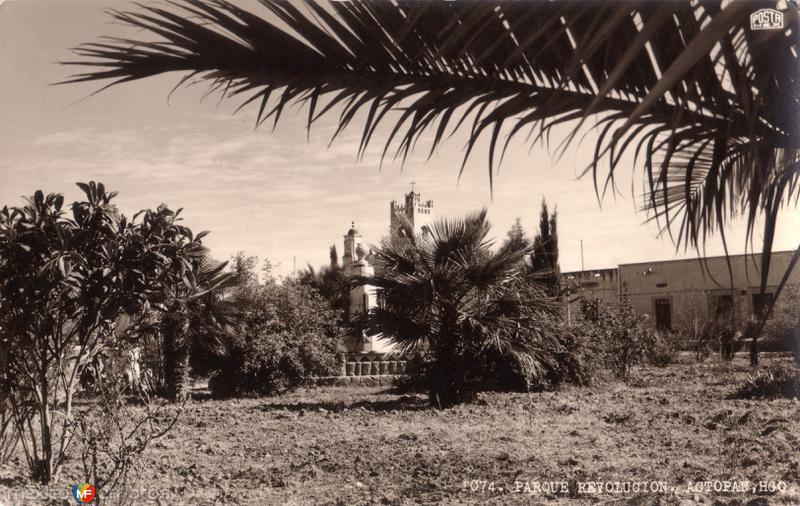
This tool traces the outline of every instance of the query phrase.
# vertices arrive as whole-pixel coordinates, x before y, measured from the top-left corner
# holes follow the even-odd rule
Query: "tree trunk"
[[[189,370],[188,319],[185,314],[179,312],[169,317],[170,321],[163,327],[164,353],[164,380],[167,399],[173,403],[180,403],[188,398],[189,378]]]

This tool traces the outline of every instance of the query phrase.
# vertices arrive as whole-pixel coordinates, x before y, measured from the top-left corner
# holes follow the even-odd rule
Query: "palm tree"
[[[190,357],[193,349],[217,355],[223,354],[225,350],[226,338],[235,334],[237,320],[237,303],[226,291],[239,285],[234,273],[223,272],[228,262],[218,262],[212,259],[206,250],[198,263],[194,287],[164,303],[165,310],[159,316],[159,330],[163,339],[164,381],[167,398],[173,402],[181,402],[188,397],[190,370]]]
[[[797,202],[800,173],[800,14],[792,1],[781,11],[786,30],[753,31],[748,24],[749,16],[770,2],[756,1],[655,2],[630,0],[603,2],[497,0],[441,2],[421,0],[330,2],[308,0],[305,11],[286,1],[262,0],[268,14],[260,17],[225,0],[170,0],[167,7],[144,5],[134,12],[113,12],[114,18],[144,31],[139,40],[113,38],[77,47],[78,60],[66,63],[93,66],[89,72],[73,76],[68,82],[111,80],[111,85],[175,71],[185,73],[178,86],[195,78],[205,79],[226,97],[244,97],[242,105],[259,103],[257,125],[271,118],[276,125],[286,105],[297,101],[308,105],[308,127],[319,117],[338,113],[339,133],[357,117],[362,123],[361,155],[381,123],[389,123],[391,130],[384,147],[404,158],[424,132],[431,132],[432,153],[449,132],[464,125],[469,134],[464,162],[482,137],[488,137],[489,182],[511,139],[526,131],[531,142],[546,141],[556,125],[572,126],[558,148],[563,153],[586,125],[598,131],[594,155],[584,172],[592,175],[599,198],[615,189],[614,176],[626,152],[634,152],[643,174],[644,208],[679,247],[702,250],[709,235],[719,234],[726,249],[724,227],[732,215],[746,216],[748,248],[752,249],[757,225],[763,220],[761,284],[765,290],[777,218],[783,206]]]
[[[331,308],[339,312],[342,316],[342,322],[347,318],[350,290],[350,280],[344,269],[338,262],[338,256],[335,246],[331,246],[330,251],[330,265],[316,269],[309,264],[306,269],[299,274],[298,279],[300,283],[311,287],[330,304]]]
[[[159,263],[157,288],[148,302],[151,327],[162,339],[164,385],[168,399],[173,402],[180,402],[188,397],[189,363],[192,348],[200,347],[213,352],[223,352],[225,336],[235,331],[236,315],[236,301],[225,291],[239,286],[240,280],[236,272],[224,272],[228,262],[221,263],[211,258],[209,251],[201,242],[208,232],[201,232],[195,235],[189,228],[181,224],[181,209],[173,211],[163,204],[155,210],[145,211],[139,228],[144,242],[154,251],[153,255]]]
[[[470,399],[485,379],[494,357],[501,356],[534,372],[545,369],[553,352],[559,348],[552,335],[541,326],[546,314],[555,308],[540,289],[522,279],[525,257],[532,251],[529,242],[507,242],[492,252],[492,242],[487,239],[490,229],[485,209],[461,219],[441,220],[433,224],[428,234],[414,236],[409,223],[405,226],[406,233],[386,239],[375,255],[376,275],[358,280],[384,291],[384,304],[353,322],[352,335],[381,335],[392,341],[400,353],[428,352],[432,358],[426,378],[432,403],[447,406]]]

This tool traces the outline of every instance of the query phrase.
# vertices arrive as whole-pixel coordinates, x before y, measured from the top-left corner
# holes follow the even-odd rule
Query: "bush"
[[[342,350],[339,328],[335,325],[340,315],[310,288],[289,280],[280,285],[271,280],[264,285],[242,286],[236,296],[241,310],[240,334],[236,337],[227,339],[225,356],[219,359],[216,371],[212,372],[209,386],[214,397],[225,397],[251,395],[274,395],[307,384],[310,378],[336,374],[339,354]]]
[[[550,385],[556,386],[562,384],[574,384],[582,386],[587,386],[599,383],[609,379],[609,374],[603,350],[597,336],[598,322],[585,318],[581,315],[573,323],[561,322],[557,328],[562,349],[556,354],[558,358],[557,367],[549,372],[547,380]]]
[[[602,346],[608,367],[617,379],[628,380],[632,366],[640,362],[654,341],[653,331],[646,326],[646,316],[636,313],[631,304],[629,297],[623,295],[619,304],[607,307],[599,316],[597,323],[596,336]]]
[[[785,398],[789,399],[800,398],[800,372],[795,368],[776,367],[766,370],[760,370],[753,374],[750,374],[743,385],[734,393],[734,398],[743,399],[768,399]]]
[[[666,367],[675,361],[677,354],[676,340],[673,334],[666,332],[655,332],[650,343],[645,352],[645,357],[648,363],[657,367]]]
[[[800,322],[797,308],[800,307],[800,286],[786,286],[776,302],[771,318],[765,324],[763,333],[759,341],[759,351],[793,351],[798,364],[800,364]]]
[[[223,360],[224,366],[210,378],[209,387],[215,397],[232,397],[252,395],[275,395],[308,383],[309,379],[314,376],[325,376],[335,374],[338,366],[338,349],[334,340],[320,333],[307,333],[297,336],[285,332],[275,334],[257,335],[231,352],[229,356]]]
[[[741,338],[741,334],[732,321],[728,320],[719,321],[715,319],[709,326],[707,331],[710,337],[711,342],[717,343],[717,349],[722,360],[731,361],[734,357],[735,353],[741,349],[743,343]]]

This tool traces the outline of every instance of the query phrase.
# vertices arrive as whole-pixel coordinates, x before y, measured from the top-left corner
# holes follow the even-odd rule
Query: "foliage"
[[[299,283],[309,286],[325,300],[329,303],[331,309],[338,312],[340,316],[338,320],[340,326],[344,326],[347,319],[350,290],[350,281],[344,269],[338,262],[338,256],[335,246],[331,246],[330,252],[331,260],[329,265],[316,270],[309,264],[306,269],[299,274],[298,279]]]
[[[778,398],[795,399],[800,398],[800,372],[797,368],[783,367],[776,367],[768,369],[762,369],[758,370],[754,373],[749,374],[745,382],[734,394],[734,398],[745,399],[774,399]]]
[[[544,277],[543,282],[547,288],[548,292],[551,296],[555,296],[559,294],[559,286],[560,272],[558,258],[558,241],[556,223],[556,212],[549,213],[546,202],[543,199],[540,215],[539,231],[533,242],[532,267],[533,271],[539,273]]]
[[[735,354],[742,346],[741,333],[731,318],[721,318],[710,321],[705,327],[704,332],[708,336],[707,341],[711,342],[716,344],[716,349],[719,353],[722,360],[729,361],[733,359]]]
[[[199,345],[212,351],[221,351],[220,336],[231,332],[236,305],[226,296],[225,290],[237,286],[237,280],[233,273],[223,271],[228,264],[215,261],[200,241],[209,232],[200,232],[196,237],[189,228],[181,224],[181,209],[174,211],[162,204],[155,210],[144,211],[141,228],[145,243],[157,245],[162,250],[166,263],[159,273],[160,290],[154,300],[152,316],[157,323],[157,329],[163,340],[164,385],[167,397],[173,402],[181,402],[188,397],[191,349]]]
[[[273,395],[301,386],[314,376],[335,375],[341,349],[339,331],[337,325],[338,314],[329,307],[328,303],[307,286],[294,280],[287,280],[280,284],[269,278],[265,284],[240,287],[235,294],[240,310],[237,334],[228,336],[225,344],[226,354],[220,358],[209,383],[212,393],[218,397],[249,395]]]
[[[570,325],[571,334],[582,334],[591,344],[582,343],[583,347],[595,353],[594,364],[587,370],[595,375],[600,376],[597,372],[599,368],[606,368],[618,379],[627,380],[632,367],[649,357],[657,361],[664,360],[663,354],[667,352],[656,343],[657,338],[654,332],[647,326],[646,315],[640,315],[634,309],[627,294],[623,294],[619,304],[600,306],[597,300],[581,298],[579,302],[580,311],[576,318],[576,322]],[[580,340],[572,339],[581,345]]]
[[[800,286],[795,285],[786,287],[775,303],[771,318],[765,324],[762,346],[771,346],[780,351],[792,350],[796,357],[800,358],[800,315],[798,311],[800,307]]]
[[[511,243],[514,247],[518,247],[526,245],[529,241],[526,234],[524,229],[521,223],[521,218],[517,217],[511,227],[508,231],[506,235],[505,243]]]
[[[358,280],[383,290],[385,305],[373,309],[353,323],[352,335],[357,337],[363,334],[388,336],[400,353],[427,352],[432,359],[425,369],[425,381],[433,405],[448,406],[471,399],[498,371],[508,367],[519,367],[528,374],[544,374],[556,346],[554,336],[544,328],[545,317],[553,311],[553,306],[538,286],[521,275],[523,259],[530,253],[530,244],[504,244],[496,251],[492,252],[486,210],[459,219],[439,220],[432,225],[428,234],[414,235],[408,223],[401,224],[403,232],[385,240],[376,253],[376,275]]]
[[[58,475],[71,440],[74,394],[83,371],[110,341],[135,336],[135,323],[120,333],[116,323],[126,314],[134,317],[142,312],[150,298],[160,292],[159,277],[167,258],[159,248],[146,244],[140,228],[125,219],[111,202],[116,193],[107,193],[103,185],[78,183],[87,200],[72,203],[70,215],[63,210],[64,196],[36,191],[23,207],[3,208],[0,214],[0,347],[15,352],[3,354],[1,396],[10,404],[29,467],[34,478],[46,483]]]
[[[564,384],[571,384],[587,386],[605,382],[610,376],[603,344],[597,337],[597,320],[592,320],[580,312],[570,323],[563,318],[556,327],[563,350],[562,355],[559,359],[559,367],[548,378],[549,383],[553,385]]]
[[[673,333],[664,331],[656,331],[653,335],[653,337],[645,351],[645,357],[648,364],[658,367],[665,367],[673,363],[676,359],[678,350],[676,337]]]
[[[184,342],[182,331],[193,321],[196,329],[211,324],[205,312],[201,323],[189,309],[208,309],[212,292],[221,286],[220,270],[208,263],[201,241],[205,233],[196,234],[178,223],[178,214],[163,206],[138,214],[131,221],[121,215],[112,202],[116,192],[107,192],[102,183],[78,183],[86,199],[72,204],[70,214],[63,209],[64,196],[37,191],[23,207],[3,208],[0,217],[0,348],[15,351],[2,354],[2,376],[0,396],[11,410],[16,429],[33,477],[45,483],[58,476],[74,436],[74,401],[80,380],[96,391],[109,379],[109,370],[104,363],[122,344],[147,342],[156,332],[163,337],[165,378],[169,385],[174,363],[180,365],[169,353],[174,344]]]
[[[234,276],[238,285],[243,286],[253,285],[258,283],[258,276],[256,269],[258,258],[254,256],[246,256],[243,251],[239,251],[233,256],[232,256],[229,263],[230,269]]]

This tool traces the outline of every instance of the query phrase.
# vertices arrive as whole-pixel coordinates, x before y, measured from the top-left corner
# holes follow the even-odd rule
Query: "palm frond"
[[[482,139],[487,137],[489,182],[510,141],[526,131],[531,142],[546,141],[556,126],[569,123],[594,127],[599,132],[592,161],[587,167],[600,197],[614,187],[615,174],[627,151],[636,154],[635,167],[642,167],[644,207],[678,246],[701,248],[708,236],[721,230],[734,214],[747,218],[749,241],[760,218],[767,222],[762,247],[767,268],[777,213],[794,197],[796,205],[800,155],[800,18],[797,5],[790,2],[783,12],[787,30],[751,32],[747,19],[757,8],[774,6],[764,1],[657,2],[628,0],[609,3],[569,1],[535,2],[512,0],[433,2],[419,0],[339,2],[308,1],[303,10],[286,1],[261,0],[269,15],[258,16],[224,0],[171,0],[162,5],[143,5],[135,12],[112,11],[113,18],[145,31],[140,40],[110,38],[76,48],[77,60],[64,63],[92,67],[66,82],[109,81],[111,85],[175,71],[184,73],[182,84],[193,78],[206,80],[226,98],[241,97],[242,105],[258,104],[257,125],[271,119],[275,126],[287,105],[298,102],[308,105],[308,127],[321,116],[339,113],[337,135],[360,117],[361,156],[382,124],[390,126],[383,153],[405,158],[425,132],[430,132],[431,152],[462,124],[469,131],[464,163]],[[561,153],[574,142],[581,128],[574,127],[559,145]]]

